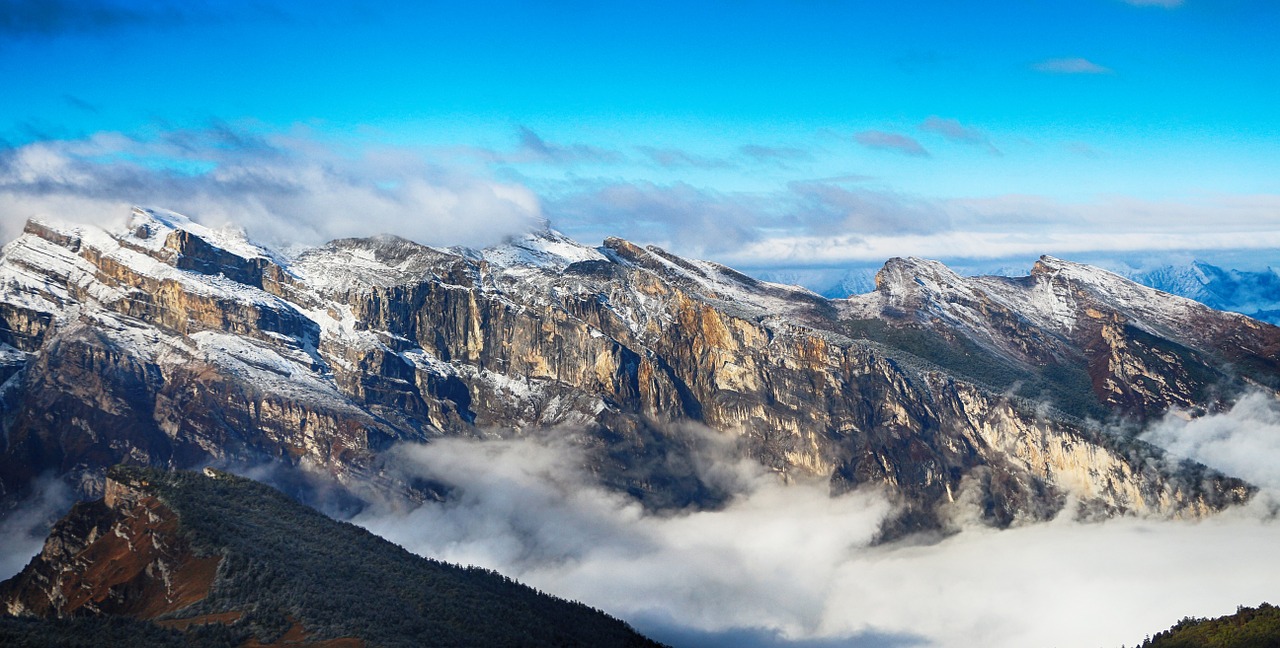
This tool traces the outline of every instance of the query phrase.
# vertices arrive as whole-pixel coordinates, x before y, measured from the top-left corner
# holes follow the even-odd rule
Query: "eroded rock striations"
[[[221,559],[219,555],[196,555],[187,539],[179,533],[177,515],[148,490],[146,480],[107,480],[104,499],[78,503],[53,529],[42,550],[21,573],[0,586],[0,598],[8,615],[62,618],[95,615],[121,615],[149,620],[187,607],[207,597]]]
[[[0,259],[0,333],[5,433],[0,476],[5,495],[17,494],[43,470],[73,476],[89,494],[100,490],[101,467],[123,460],[168,467],[269,458],[321,468],[348,482],[380,478],[380,452],[398,441],[455,436],[505,436],[554,427],[584,444],[600,479],[654,507],[714,505],[722,495],[691,468],[683,423],[706,425],[781,476],[829,479],[834,492],[876,483],[901,499],[901,529],[937,526],[955,501],[974,508],[996,526],[1053,517],[1069,499],[1086,515],[1139,514],[1197,516],[1249,497],[1250,486],[1199,467],[1164,459],[1157,450],[1086,420],[1147,420],[1173,407],[1218,409],[1245,386],[1273,388],[1280,373],[1280,329],[1154,291],[1096,269],[1046,257],[1025,278],[959,277],[937,262],[894,258],[879,273],[875,292],[832,301],[799,288],[760,282],[722,266],[611,238],[595,249],[543,230],[482,251],[431,248],[393,237],[335,241],[287,260],[233,232],[210,230],[170,212],[138,209],[120,230],[31,223]]]

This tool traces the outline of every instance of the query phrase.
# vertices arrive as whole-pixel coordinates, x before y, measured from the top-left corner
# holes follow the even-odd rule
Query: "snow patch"
[[[517,236],[502,244],[486,248],[480,253],[483,259],[493,265],[505,268],[526,267],[562,271],[573,263],[588,261],[609,261],[598,249],[583,245],[554,230],[545,229]]]

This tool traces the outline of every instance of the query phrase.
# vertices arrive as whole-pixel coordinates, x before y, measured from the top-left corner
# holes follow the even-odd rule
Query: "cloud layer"
[[[1108,253],[1234,250],[1280,248],[1280,195],[1206,196],[1184,201],[1154,201],[1112,196],[1072,204],[1027,194],[961,199],[929,199],[893,191],[858,178],[790,182],[781,190],[762,192],[719,192],[680,182],[666,185],[649,182],[580,183],[545,201],[545,212],[554,225],[588,243],[616,235],[748,269],[855,265],[882,262],[894,256],[917,256],[944,260],[1034,258],[1046,253],[1069,257],[1090,253]]]
[[[399,447],[396,462],[404,472],[452,487],[451,500],[407,511],[369,510],[355,521],[421,554],[498,569],[544,590],[585,601],[620,616],[661,640],[706,645],[774,646],[877,645],[999,646],[1131,644],[1187,615],[1215,615],[1277,597],[1273,576],[1280,563],[1273,550],[1280,533],[1275,521],[1273,490],[1264,491],[1252,504],[1199,522],[1119,519],[1097,524],[1062,520],[1003,531],[973,527],[953,536],[871,547],[872,534],[892,506],[878,491],[865,489],[833,499],[823,483],[784,484],[733,453],[731,443],[712,443],[700,466],[720,468],[719,483],[733,486],[737,495],[723,510],[655,514],[596,483],[568,432],[560,431],[507,442],[455,440]],[[1148,438],[1177,448],[1190,444],[1206,459],[1214,445],[1231,446],[1248,461],[1232,463],[1268,489],[1280,482],[1280,450],[1269,437],[1280,427],[1280,407],[1271,396],[1246,397],[1230,412],[1187,423],[1171,417],[1148,432]]]
[[[38,142],[0,151],[0,231],[6,240],[16,234],[28,217],[65,221],[106,223],[123,217],[130,204],[162,207],[186,213],[209,225],[239,224],[258,240],[278,246],[318,244],[334,238],[393,233],[425,243],[482,246],[537,224],[541,218],[540,200],[525,187],[433,164],[416,151],[382,146],[349,153],[298,134],[261,135],[217,123],[208,129],[169,131],[147,140],[108,132],[82,140]],[[542,155],[569,155],[543,146]]]
[[[803,167],[815,165],[814,149],[750,144],[725,148],[721,156],[668,147],[613,148],[549,141],[526,127],[517,130],[509,151],[469,148],[432,149],[323,141],[302,128],[280,133],[216,123],[203,129],[158,131],[142,137],[107,132],[80,139],[39,141],[0,149],[0,239],[15,237],[27,218],[104,223],[124,219],[131,204],[171,208],[212,226],[237,225],[261,242],[273,246],[315,245],[334,238],[394,233],[428,244],[483,246],[547,221],[588,245],[613,235],[750,270],[878,264],[894,256],[916,256],[946,260],[1029,259],[1045,253],[1071,257],[1082,254],[1280,248],[1280,195],[1205,194],[1162,201],[1112,195],[1072,202],[1035,195],[939,198],[898,191],[869,175],[848,173],[835,177],[805,174]],[[960,144],[999,153],[981,128],[935,115],[917,124],[920,131]],[[858,135],[873,147],[910,154],[920,143],[896,132],[866,131]],[[727,172],[750,180],[722,189],[712,176]],[[1078,155],[1099,156],[1081,142]],[[845,148],[861,148],[840,136]]]

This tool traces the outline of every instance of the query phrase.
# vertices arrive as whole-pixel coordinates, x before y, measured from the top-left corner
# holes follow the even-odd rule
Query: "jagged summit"
[[[204,226],[181,214],[167,210],[153,208],[133,207],[127,226],[133,241],[139,241],[144,248],[157,249],[163,246],[175,246],[180,237],[170,241],[174,234],[180,232],[196,237],[211,246],[246,259],[263,258],[277,261],[279,255],[256,243],[250,241],[242,228],[232,227],[215,229]]]
[[[896,257],[888,260],[875,277],[876,292],[895,305],[904,305],[909,302],[918,304],[954,299],[958,297],[973,298],[973,292],[962,277],[940,262],[914,257],[901,258]]]
[[[525,266],[560,271],[574,263],[593,261],[603,262],[609,260],[598,249],[583,245],[548,226],[534,231],[511,237],[504,243],[486,248],[480,253],[481,258],[494,265],[502,267]]]
[[[285,260],[231,232],[213,231],[166,212],[143,210],[123,229],[55,227],[34,222],[0,254],[0,373],[7,425],[0,453],[0,497],[14,497],[47,470],[96,495],[104,466],[122,459],[167,466],[273,461],[311,466],[348,483],[394,483],[381,458],[396,442],[524,434],[537,429],[563,430],[584,447],[600,480],[651,507],[715,506],[724,495],[688,469],[679,424],[689,420],[735,437],[748,455],[779,474],[830,480],[835,493],[869,483],[885,485],[905,501],[898,531],[938,526],[962,489],[988,504],[979,515],[996,526],[1052,517],[1068,502],[1091,514],[1199,515],[1248,496],[1249,488],[1225,476],[1187,473],[1135,441],[1104,436],[1083,419],[1158,417],[1172,407],[1220,408],[1245,386],[1280,383],[1280,329],[1198,307],[1093,269],[1049,258],[1028,277],[962,277],[934,260],[894,259],[884,265],[874,292],[834,301],[797,287],[759,281],[724,266],[613,238],[589,248],[547,228],[480,251],[435,248],[394,237],[337,240]],[[392,485],[420,497],[445,497],[415,483]]]

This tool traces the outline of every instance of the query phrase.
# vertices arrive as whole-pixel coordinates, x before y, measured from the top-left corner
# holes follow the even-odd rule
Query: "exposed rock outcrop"
[[[426,441],[444,435],[514,435],[538,428],[572,429],[587,447],[601,479],[653,506],[714,505],[720,495],[667,455],[683,451],[671,425],[689,420],[716,429],[782,477],[827,477],[837,492],[869,483],[886,485],[903,499],[902,530],[940,524],[941,510],[963,500],[996,525],[1048,518],[1073,499],[1083,515],[1140,514],[1195,516],[1247,498],[1251,488],[1236,480],[1162,460],[1156,449],[1084,422],[1084,417],[1151,418],[1173,407],[1219,407],[1243,384],[1273,385],[1280,374],[1280,329],[1145,289],[1092,268],[1045,257],[1026,278],[962,278],[936,262],[894,259],[878,275],[876,293],[830,301],[802,289],[760,282],[725,267],[610,238],[599,248],[584,247],[552,232],[535,233],[484,251],[434,249],[391,237],[336,241],[286,261],[232,233],[209,231],[177,215],[140,209],[122,232],[31,224],[0,260],[0,311],[11,352],[0,476],[6,494],[19,491],[41,470],[87,475],[123,458],[169,466],[269,457],[326,468],[343,479],[366,478],[379,472],[379,452],[398,440]]]
[[[145,481],[132,483],[106,479],[104,499],[76,504],[70,513],[54,526],[42,550],[21,573],[0,585],[0,599],[9,615],[49,618],[102,615],[120,615],[149,620],[181,610],[207,597],[222,557],[215,555],[198,555],[179,531],[177,515],[149,491]]]

